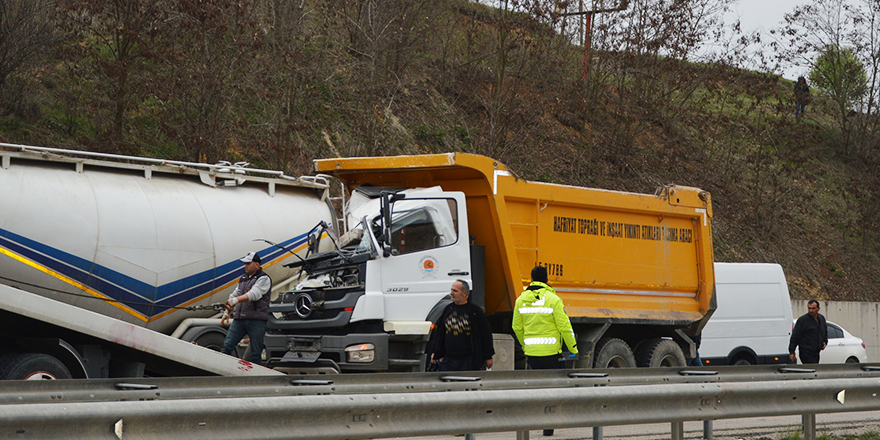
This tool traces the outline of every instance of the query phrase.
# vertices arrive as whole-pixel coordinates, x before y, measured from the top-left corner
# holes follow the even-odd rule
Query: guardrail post
[[[671,440],[684,440],[684,421],[676,421],[671,423]]]
[[[592,440],[603,440],[603,427],[599,426],[600,427],[593,427],[592,430]]]
[[[703,436],[704,440],[713,440],[713,421],[711,420],[704,420],[703,423]]]
[[[518,431],[516,434],[516,440],[529,440],[529,431],[525,430],[527,431]]]
[[[803,422],[804,440],[816,440],[816,414],[804,414],[802,417]]]

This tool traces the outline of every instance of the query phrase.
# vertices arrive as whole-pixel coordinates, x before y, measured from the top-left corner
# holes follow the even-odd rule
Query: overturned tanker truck
[[[5,144],[0,146],[0,379],[31,379],[206,375],[281,374],[217,352],[227,332],[217,313],[243,272],[239,257],[257,250],[278,291],[297,278],[300,270],[283,265],[330,249],[330,240],[319,243],[316,237],[333,232],[334,217],[325,177],[294,178],[279,172],[248,168],[246,164],[202,164]]]

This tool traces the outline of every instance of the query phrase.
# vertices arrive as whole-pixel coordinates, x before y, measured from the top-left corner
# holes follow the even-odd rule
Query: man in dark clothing
[[[819,364],[820,352],[826,348],[828,339],[827,334],[827,326],[825,317],[819,313],[819,302],[811,299],[808,303],[808,313],[801,316],[797,320],[791,335],[789,347],[790,358],[792,362],[796,362],[795,347],[798,348],[801,361],[804,364]]]
[[[802,76],[798,78],[798,79],[794,87],[795,100],[796,104],[796,118],[802,117],[805,113],[805,106],[811,102],[811,97],[809,88],[804,77]]]
[[[261,260],[257,252],[250,252],[240,260],[244,265],[245,274],[241,277],[237,286],[230,295],[226,303],[227,313],[232,312],[233,321],[227,333],[221,352],[225,354],[231,354],[240,340],[247,334],[250,340],[251,362],[261,366],[264,336],[266,332],[266,324],[269,318],[269,305],[272,282],[271,278],[260,267]]]
[[[450,295],[453,302],[445,308],[436,327],[437,335],[430,359],[433,364],[441,361],[441,371],[461,371],[490,369],[493,364],[494,347],[491,329],[484,312],[481,307],[468,302],[469,286],[467,282],[462,280],[456,280],[451,287]]]

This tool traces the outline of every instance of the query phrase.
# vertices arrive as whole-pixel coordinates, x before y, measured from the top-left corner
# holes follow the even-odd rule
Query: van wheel
[[[636,362],[639,367],[647,367],[651,368],[662,367],[682,367],[686,365],[686,361],[683,353],[678,344],[671,340],[659,339],[654,339],[638,345],[635,355]]]
[[[749,366],[754,364],[749,360],[750,359],[743,358],[736,358],[732,364],[732,365],[737,366]]]
[[[848,357],[850,358],[846,359],[845,363],[850,364],[855,363],[859,363],[859,361],[857,358],[853,357]]]
[[[596,355],[594,364],[594,368],[634,368],[637,364],[633,353],[627,343],[620,339],[616,338],[602,338],[596,346]]]
[[[65,365],[55,357],[40,353],[13,353],[0,357],[0,380],[45,380],[68,379],[73,378]]]

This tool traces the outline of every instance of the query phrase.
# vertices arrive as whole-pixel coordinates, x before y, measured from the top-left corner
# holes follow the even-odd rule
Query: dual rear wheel
[[[687,364],[684,355],[678,344],[671,340],[663,339],[653,339],[640,342],[633,351],[626,342],[618,338],[602,338],[596,346],[594,368],[623,368],[646,367],[652,368],[661,367],[682,367]]]

